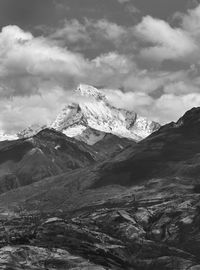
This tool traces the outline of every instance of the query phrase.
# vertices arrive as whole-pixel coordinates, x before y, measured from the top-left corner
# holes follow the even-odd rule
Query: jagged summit
[[[93,98],[97,100],[104,100],[105,102],[107,101],[106,97],[101,91],[94,87],[89,85],[84,84],[80,84],[75,91],[76,91],[76,93],[82,96],[87,97]]]
[[[131,139],[135,141],[139,141],[149,135],[160,127],[160,125],[143,117],[141,117],[135,112],[113,107],[108,101],[104,93],[96,88],[85,84],[80,84],[75,92],[81,97],[86,97],[86,99],[80,99],[77,103],[73,103],[65,107],[58,116],[51,127],[65,134],[70,137],[74,137],[89,144],[93,144],[102,139],[108,133],[122,137]]]
[[[160,127],[158,123],[149,120],[144,117],[139,116],[136,112],[117,108],[111,105],[107,99],[104,92],[92,86],[84,84],[80,84],[75,91],[77,95],[76,98],[77,101],[65,106],[52,124],[48,126],[33,125],[18,133],[14,138],[25,138],[30,137],[37,133],[44,128],[52,128],[63,133],[69,137],[73,137],[90,145],[92,145],[103,139],[108,134],[112,134],[119,137],[126,138],[136,141],[142,140]],[[7,139],[7,137],[0,135],[0,140]]]

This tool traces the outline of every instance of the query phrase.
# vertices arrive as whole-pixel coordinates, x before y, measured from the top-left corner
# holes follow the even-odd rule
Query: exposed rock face
[[[138,141],[146,137],[159,128],[159,124],[141,117],[134,112],[116,108],[110,105],[104,94],[99,90],[91,86],[85,85],[80,85],[77,90],[78,93],[81,98],[79,103],[74,103],[64,108],[52,125],[53,128],[62,132],[70,137],[75,137],[91,145],[99,141],[108,133]]]

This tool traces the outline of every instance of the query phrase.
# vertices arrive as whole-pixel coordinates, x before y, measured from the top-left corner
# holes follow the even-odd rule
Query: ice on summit
[[[149,135],[161,126],[157,123],[149,120],[143,117],[140,117],[136,112],[116,108],[111,105],[104,94],[96,88],[88,85],[80,84],[76,91],[82,98],[78,103],[74,103],[65,107],[55,120],[51,127],[65,134],[70,137],[74,137],[91,145],[102,139],[107,133],[131,139],[137,141],[141,140]]]
[[[44,128],[52,128],[58,131],[63,132],[66,136],[75,138],[88,144],[92,145],[101,140],[109,133],[117,136],[139,141],[145,138],[160,127],[158,123],[151,121],[146,118],[140,116],[135,112],[117,108],[111,105],[102,91],[90,85],[80,84],[75,91],[77,95],[77,102],[64,107],[53,123],[49,126],[44,126],[34,125],[27,128],[15,136],[8,136],[0,133],[0,140],[23,138],[27,138],[34,135]]]

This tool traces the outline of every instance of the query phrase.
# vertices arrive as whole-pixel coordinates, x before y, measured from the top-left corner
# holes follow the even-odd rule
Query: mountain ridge
[[[78,136],[80,141],[82,137],[81,135],[84,131],[89,129],[96,130],[103,133],[109,133],[121,137],[123,137],[137,141],[138,141],[149,135],[160,127],[158,123],[150,121],[143,117],[138,116],[136,112],[116,108],[109,103],[105,95],[99,90],[91,86],[81,84],[76,90],[81,96],[85,98],[78,103],[73,103],[65,107],[54,122],[51,127],[63,132],[70,137],[74,137]],[[83,135],[83,139],[86,143],[91,144],[90,139],[86,140]],[[95,138],[98,139],[94,142],[97,142],[99,138]],[[90,135],[93,136],[94,134]]]
[[[52,124],[39,126],[35,124],[23,130],[16,135],[11,137],[4,135],[0,136],[0,140],[23,138],[28,138],[45,128],[53,128],[58,131],[62,132],[67,136],[73,138],[73,137],[90,145],[93,145],[104,138],[108,134],[112,134],[121,138],[125,138],[136,141],[139,141],[151,134],[153,132],[160,128],[159,124],[144,117],[139,116],[136,112],[128,110],[117,108],[110,104],[103,91],[89,85],[80,84],[75,91],[77,101],[65,106],[55,119]]]

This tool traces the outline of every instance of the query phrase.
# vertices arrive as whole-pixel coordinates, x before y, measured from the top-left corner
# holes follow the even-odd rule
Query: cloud
[[[159,122],[160,120],[160,123],[165,123],[178,120],[185,112],[193,107],[199,106],[200,102],[200,94],[198,93],[190,93],[192,94],[187,94],[179,96],[178,96],[171,94],[161,96],[155,103],[152,112],[150,110],[150,112],[156,121],[157,118]]]
[[[197,26],[200,22],[200,5],[194,9],[187,12],[187,14],[179,14],[179,19],[181,22],[179,27],[173,27],[166,21],[148,16],[144,16],[139,24],[131,26],[123,26],[105,19],[96,20],[92,19],[85,19],[81,22],[75,19],[71,20],[66,20],[62,26],[49,36],[49,38],[59,42],[60,45],[67,46],[73,51],[78,51],[82,53],[90,51],[96,52],[96,56],[100,53],[107,53],[115,50],[119,53],[126,54],[131,54],[137,56],[138,61],[143,62],[144,60],[152,64],[152,62],[162,62],[166,60],[181,61],[187,63],[199,62],[200,48],[199,49],[198,31],[199,31]],[[135,13],[140,11],[136,8],[128,1],[125,6],[128,11]]]
[[[179,28],[173,28],[166,22],[162,20],[153,18],[151,16],[147,16],[143,18],[142,22],[135,27],[135,33],[137,37],[141,40],[146,43],[140,51],[140,55],[145,58],[147,58],[156,61],[162,61],[168,59],[174,59],[176,60],[181,59],[183,60],[194,54],[199,53],[199,48],[196,43],[194,39],[192,38],[188,32],[183,29]]]
[[[122,41],[124,35],[127,35],[127,30],[126,28],[115,23],[109,21],[105,19],[95,20],[90,19],[86,19],[81,23],[75,19],[70,20],[65,20],[62,27],[53,32],[49,37],[54,40],[60,41],[68,45],[72,44],[73,46],[77,43],[77,49],[79,45],[79,50],[83,51],[80,45],[84,45],[90,48],[101,47],[101,45],[105,45],[105,42],[109,42],[115,46],[119,45]]]
[[[122,4],[130,2],[130,0],[116,0],[121,4]]]
[[[79,41],[91,42],[89,34],[87,31],[87,29],[86,25],[82,24],[77,20],[75,19],[73,19],[69,21],[67,20],[65,20],[63,27],[56,30],[50,37],[50,38],[55,39],[64,39],[72,43],[75,43]]]
[[[9,95],[31,94],[33,92],[37,92],[39,85],[51,80],[52,84],[56,83],[68,88],[72,86],[77,82],[80,81],[83,75],[83,71],[87,66],[87,61],[80,55],[54,45],[52,42],[47,39],[41,37],[35,38],[29,33],[25,32],[16,26],[8,26],[3,28],[0,34],[0,75],[1,83],[5,91],[0,94]]]
[[[199,41],[200,33],[200,27],[199,29],[200,21],[200,6],[199,4],[196,8],[188,10],[189,11],[185,14],[183,13],[179,13],[178,15],[181,22],[181,26],[185,31],[189,32],[194,39],[198,39]]]
[[[137,92],[130,92],[124,93],[119,90],[106,90],[107,96],[109,100],[113,105],[117,107],[137,111],[140,115],[148,118],[158,122],[164,124],[169,122],[178,120],[185,112],[195,106],[199,106],[200,102],[200,93],[183,94],[178,96],[174,94],[163,94],[159,99],[154,99],[145,93]]]
[[[15,96],[12,98],[5,98],[0,100],[0,127],[7,133],[12,134],[17,132],[33,124],[39,124],[43,125],[46,124],[50,124],[55,118],[57,114],[65,104],[69,103],[72,95],[68,92],[64,92],[61,88],[56,88],[50,92],[40,91],[40,95],[36,94],[29,96]]]

